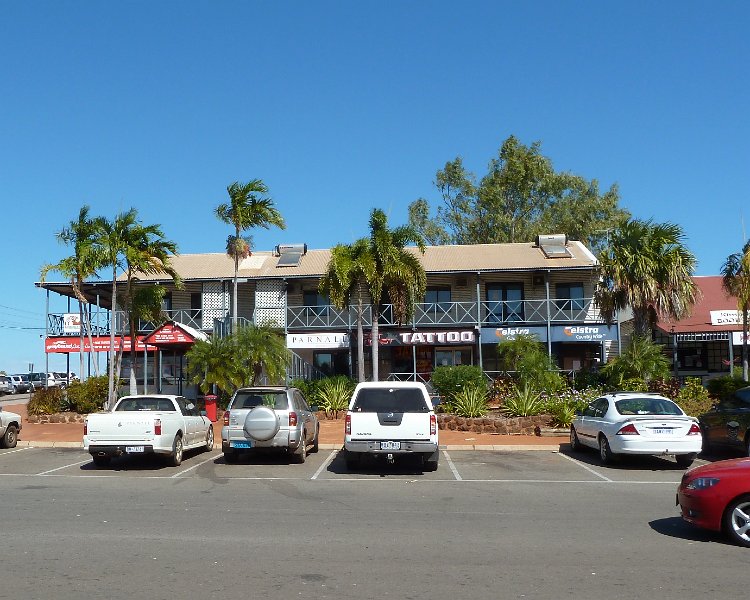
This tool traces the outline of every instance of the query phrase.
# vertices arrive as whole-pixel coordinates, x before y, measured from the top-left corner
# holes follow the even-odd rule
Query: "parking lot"
[[[746,567],[748,550],[728,544],[720,535],[694,529],[678,518],[674,492],[683,472],[671,459],[637,458],[612,467],[600,467],[595,451],[571,455],[556,451],[443,451],[437,472],[422,473],[417,463],[369,464],[349,473],[337,450],[322,450],[298,465],[279,455],[248,457],[235,464],[226,464],[220,452],[187,453],[181,467],[169,467],[156,457],[116,459],[109,468],[96,468],[81,448],[20,448],[0,451],[0,488],[2,524],[6,542],[5,573],[24,573],[13,582],[15,597],[73,599],[106,595],[110,599],[238,597],[399,598],[425,596],[441,600],[460,598],[623,598],[696,599],[727,592]]]

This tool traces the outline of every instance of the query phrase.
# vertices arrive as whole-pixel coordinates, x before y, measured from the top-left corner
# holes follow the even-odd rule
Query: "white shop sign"
[[[715,326],[720,325],[734,325],[742,323],[742,318],[739,310],[712,310],[710,312],[711,324]]]
[[[315,349],[326,349],[349,348],[350,342],[348,333],[316,333],[314,334],[287,334],[287,348],[291,348],[302,349],[306,348]]]
[[[743,343],[743,332],[738,332],[734,331],[736,332],[732,332],[732,344],[735,346],[741,346]],[[750,336],[748,336],[748,343],[750,343]]]
[[[81,329],[81,324],[80,315],[77,313],[64,313],[63,316],[63,333],[80,333]]]

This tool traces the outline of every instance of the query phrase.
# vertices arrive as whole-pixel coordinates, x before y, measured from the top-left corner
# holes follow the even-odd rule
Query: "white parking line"
[[[215,454],[201,462],[197,464],[171,475],[171,478],[176,478],[180,476],[185,473],[189,472],[215,459],[219,455]]]
[[[443,453],[448,463],[449,467],[457,481],[461,481],[462,479],[455,466],[447,450],[443,450]]]
[[[85,460],[70,464],[60,467],[46,471],[35,474],[37,475],[45,475],[68,468],[91,462],[91,458],[90,457]]]
[[[311,478],[311,480],[316,480],[323,471],[328,466],[335,456],[339,450],[332,450],[327,458]]]
[[[592,474],[608,482],[614,481],[601,474],[584,464],[579,461],[564,454],[558,452],[557,454],[563,458],[572,462],[577,465],[581,467]]]
[[[27,450],[34,449],[30,447],[22,447],[20,448],[15,448],[17,449],[7,451],[0,454],[0,457],[20,452]]]

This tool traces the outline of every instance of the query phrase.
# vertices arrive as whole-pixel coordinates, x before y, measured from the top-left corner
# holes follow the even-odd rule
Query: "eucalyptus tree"
[[[332,248],[328,264],[319,285],[319,289],[322,294],[328,296],[332,304],[339,309],[344,309],[351,305],[353,296],[356,296],[357,357],[358,382],[365,381],[364,350],[363,321],[363,298],[367,280],[371,278],[374,268],[374,262],[370,253],[368,241],[363,238],[350,245],[340,244]]]
[[[738,309],[742,317],[742,329],[743,333],[742,350],[743,376],[744,381],[748,382],[748,341],[749,329],[748,325],[750,308],[750,242],[746,242],[743,247],[741,252],[731,254],[726,260],[721,268],[722,284],[726,292],[737,298]]]
[[[685,245],[683,232],[680,226],[670,223],[657,223],[634,219],[626,222],[612,234],[609,246],[601,256],[598,271],[599,278],[594,297],[603,317],[611,323],[618,311],[630,306],[633,312],[635,336],[649,337],[657,319],[678,320],[689,315],[698,297],[699,291],[692,278],[695,270],[696,259]]]
[[[379,381],[378,365],[379,357],[379,323],[381,303],[386,293],[392,305],[394,320],[401,324],[405,323],[413,313],[415,303],[424,296],[426,288],[426,273],[418,257],[404,248],[410,243],[415,244],[421,253],[425,253],[425,243],[420,233],[410,225],[400,226],[393,229],[389,228],[386,213],[380,209],[373,209],[370,216],[369,224],[370,232],[367,251],[373,266],[365,272],[372,309],[372,323],[371,336],[373,381]]]
[[[242,259],[246,258],[251,254],[252,246],[252,237],[242,237],[242,232],[255,227],[260,227],[268,229],[273,225],[283,230],[286,226],[283,218],[279,211],[275,208],[272,200],[266,196],[269,188],[259,179],[254,179],[246,183],[235,182],[227,187],[230,202],[220,204],[215,210],[216,217],[223,222],[234,227],[234,234],[227,237],[226,246],[226,252],[234,261],[232,317],[232,326],[235,331],[237,324],[237,309],[238,305],[237,290],[239,264]]]
[[[43,267],[41,273],[41,281],[44,282],[49,271],[57,271],[69,280],[71,288],[79,306],[80,338],[80,373],[84,373],[84,334],[88,336],[90,348],[93,348],[93,336],[89,312],[86,308],[89,302],[82,290],[83,283],[88,279],[97,275],[98,270],[104,266],[103,252],[101,246],[97,241],[97,234],[101,227],[102,221],[100,217],[89,217],[90,209],[89,205],[84,205],[79,211],[78,219],[71,222],[55,235],[58,241],[73,248],[73,254],[54,264],[48,264]],[[95,376],[99,375],[98,362],[94,361],[93,365]]]

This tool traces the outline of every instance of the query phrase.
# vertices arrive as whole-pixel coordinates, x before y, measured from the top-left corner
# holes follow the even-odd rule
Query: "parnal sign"
[[[349,333],[317,333],[313,334],[287,334],[287,348],[303,349],[307,348],[314,349],[328,349],[349,348],[350,344]]]

